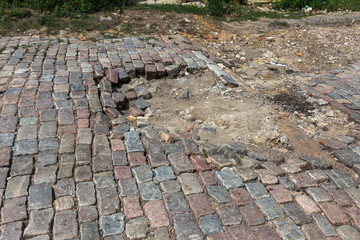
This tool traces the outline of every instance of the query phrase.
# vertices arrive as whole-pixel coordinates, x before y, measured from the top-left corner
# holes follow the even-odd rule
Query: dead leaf
[[[294,53],[298,56],[303,56],[303,53],[298,51],[299,50],[294,50]]]

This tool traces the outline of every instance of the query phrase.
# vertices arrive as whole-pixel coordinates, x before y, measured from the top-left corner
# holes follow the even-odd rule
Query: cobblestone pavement
[[[279,155],[264,155],[250,151],[235,143],[226,143],[221,147],[209,145],[201,147],[206,150],[206,157],[193,140],[147,127],[150,92],[145,86],[128,87],[127,82],[138,74],[150,79],[175,76],[183,67],[190,73],[199,68],[208,68],[230,85],[237,86],[233,78],[199,51],[196,44],[178,36],[172,38],[149,39],[127,38],[90,44],[73,39],[39,38],[0,38],[0,82],[1,86],[0,149],[0,173],[1,239],[160,239],[218,239],[317,239],[360,239],[360,188],[350,177],[334,170],[328,162],[312,156],[303,156],[299,159],[287,159]],[[359,146],[347,148],[347,153],[359,162]],[[136,122],[132,122],[134,116],[138,117]]]

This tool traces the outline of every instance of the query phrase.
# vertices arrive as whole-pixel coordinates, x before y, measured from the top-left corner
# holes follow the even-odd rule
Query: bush
[[[358,11],[360,10],[360,0],[282,0],[279,2],[277,2],[273,4],[274,8],[281,9],[285,9],[298,10],[305,7],[305,6],[309,6],[316,10],[327,9],[342,9]]]
[[[232,12],[234,8],[234,4],[247,5],[247,0],[234,0],[236,1],[230,0],[208,0],[207,2],[207,6],[209,11],[212,16],[221,17]]]

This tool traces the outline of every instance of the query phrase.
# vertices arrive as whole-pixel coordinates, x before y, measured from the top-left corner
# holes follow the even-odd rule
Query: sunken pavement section
[[[226,70],[217,65],[202,52],[197,43],[178,36],[141,39],[137,37],[109,40],[98,43],[88,43],[72,39],[28,37],[0,38],[0,73],[1,108],[0,125],[0,220],[1,240],[31,239],[35,240],[60,239],[118,239],[177,239],[181,240],[212,239],[260,239],[264,240],[281,239],[351,240],[360,239],[360,190],[357,183],[348,176],[333,169],[327,161],[311,156],[303,156],[299,159],[286,159],[280,155],[264,155],[249,151],[243,146],[233,143],[226,143],[222,146],[207,145],[199,146],[191,139],[149,127],[150,105],[146,100],[152,97],[145,85],[131,86],[131,79],[139,75],[149,79],[175,77],[180,71],[193,72],[209,69],[231,87],[239,85]],[[354,146],[349,149],[353,157],[359,161],[359,146]]]

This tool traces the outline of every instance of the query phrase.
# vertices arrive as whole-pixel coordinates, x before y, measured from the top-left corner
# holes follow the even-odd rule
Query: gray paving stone
[[[165,193],[171,193],[178,192],[182,189],[181,188],[179,184],[176,180],[170,180],[166,181],[160,182],[160,186],[161,190]]]
[[[344,189],[345,191],[350,197],[358,208],[360,208],[360,190],[359,188],[351,187],[352,188],[348,188]]]
[[[79,128],[78,131],[76,141],[77,144],[86,144],[91,145],[92,143],[92,139],[93,137],[92,132],[90,128]]]
[[[134,178],[130,178],[126,179],[120,179],[118,182],[119,187],[120,191],[120,196],[123,197],[139,194],[138,188],[137,187],[136,182]]]
[[[305,236],[303,234],[293,222],[289,220],[277,220],[279,221],[274,221],[274,225],[275,225],[277,231],[282,238],[282,239],[287,240],[305,240]]]
[[[49,184],[45,183],[40,184],[36,185],[31,185],[29,189],[28,209],[41,209],[48,208],[52,207],[52,203],[53,199],[52,194],[52,188]]]
[[[148,222],[146,218],[142,217],[134,219],[133,219],[127,222],[126,225],[126,229],[125,231],[128,238],[133,239],[142,239],[146,238],[146,236],[148,229]]]
[[[181,192],[175,192],[177,193],[166,194],[163,196],[165,205],[166,208],[171,215],[182,213],[189,211],[190,209],[184,197],[184,194]]]
[[[57,212],[55,215],[53,226],[53,236],[54,240],[59,240],[76,238],[78,234],[78,226],[76,216],[76,211],[67,210],[65,211]]]
[[[198,154],[199,152],[196,142],[194,140],[187,138],[182,138],[180,141],[180,145],[179,145],[182,149],[186,155],[194,154]]]
[[[241,178],[236,175],[230,168],[226,167],[219,171],[215,172],[215,174],[220,183],[227,189],[235,188],[244,186],[244,184],[241,179]]]
[[[106,135],[95,135],[94,139],[93,140],[92,151],[93,149],[93,156],[100,155],[105,155],[110,156],[111,152],[109,143],[108,138]]]
[[[168,159],[172,168],[174,171],[176,175],[183,173],[192,172],[196,170],[188,158],[184,153],[180,152],[174,152],[176,153],[171,153],[168,155]]]
[[[128,132],[124,133],[125,139],[125,145],[128,153],[135,152],[143,152],[145,151],[141,141],[140,138],[140,133],[135,131],[130,131],[132,132]]]
[[[138,184],[141,183],[152,181],[153,175],[151,168],[147,165],[142,165],[144,166],[139,166],[131,169],[133,174]]]
[[[90,164],[91,162],[91,149],[90,145],[82,144],[77,144],[76,146],[75,155],[76,161],[76,165],[81,165]]]
[[[207,191],[208,193],[216,202],[221,203],[227,203],[231,201],[231,197],[230,196],[226,190],[226,188],[221,185],[210,185],[212,186],[207,186]]]
[[[75,155],[73,154],[62,154],[60,161],[60,165],[59,169],[57,173],[57,179],[60,179],[73,177],[73,170],[75,163]]]
[[[301,156],[300,159],[305,161],[310,165],[312,169],[327,169],[331,168],[331,164],[327,162],[326,161],[316,157],[312,156]]]
[[[75,135],[73,134],[64,134],[66,135],[62,136],[61,140],[59,153],[63,154],[64,153],[74,153],[75,151]]]
[[[279,178],[279,183],[280,183],[285,186],[288,190],[294,190],[295,188],[294,184],[293,184],[289,178],[285,177],[279,177],[278,180]]]
[[[360,232],[355,228],[349,225],[343,225],[338,228],[337,227],[337,231],[341,239],[348,240],[356,240],[360,239]]]
[[[253,198],[258,199],[262,198],[269,197],[269,194],[264,186],[260,183],[256,182],[257,183],[249,183],[245,184],[245,186],[247,190]]]
[[[0,168],[0,188],[2,189],[6,187],[6,183],[8,175],[9,169],[10,168]]]
[[[94,180],[96,187],[96,189],[106,188],[113,187],[116,185],[114,181],[113,173],[111,172],[104,172],[100,173],[94,174]]]
[[[174,222],[174,228],[176,236],[178,240],[186,240],[190,239],[195,240],[200,240],[204,238],[204,237],[197,223],[193,214],[189,213],[185,213],[177,215],[173,218]]]
[[[168,155],[171,153],[174,153],[181,152],[181,149],[177,146],[179,145],[173,144],[167,144],[163,143],[163,145],[162,145],[165,151],[165,154]]]
[[[113,151],[112,154],[113,165],[116,166],[126,166],[128,164],[126,152],[124,151]]]
[[[124,215],[121,213],[116,213],[116,214],[105,216],[100,217],[100,227],[103,232],[102,237],[120,234],[124,231]]]
[[[159,188],[155,183],[151,181],[152,182],[146,182],[138,184],[141,198],[143,201],[160,200],[162,197],[161,192]]]
[[[343,188],[356,187],[357,185],[350,177],[346,175],[335,170],[325,170],[324,172],[328,175],[329,179],[333,181],[338,188],[343,189]]]
[[[287,216],[288,215],[297,225],[306,223],[310,221],[310,219],[299,205],[293,202],[291,202],[283,205],[283,209]]]
[[[35,184],[48,183],[54,183],[56,180],[56,172],[58,168],[56,165],[51,165],[49,166],[41,167],[37,167],[35,173],[35,174],[33,179]]]
[[[166,158],[166,155],[162,153],[148,153],[147,157],[150,163],[151,167],[158,167],[165,166],[169,165],[169,163]]]
[[[155,174],[155,177],[158,182],[168,181],[169,180],[176,179],[176,177],[173,172],[171,168],[172,167],[166,166],[161,166],[163,167],[159,167],[153,170]]]
[[[100,216],[116,213],[120,208],[120,203],[118,195],[116,188],[106,188],[104,189],[98,189],[97,192],[97,203],[98,209]]]
[[[359,163],[360,163],[360,155],[357,154],[353,151],[351,149],[345,148],[346,149],[341,149],[334,152],[333,153],[334,156],[342,163],[349,167],[353,167],[354,164]]]
[[[272,220],[278,218],[284,217],[284,213],[281,208],[276,202],[274,199],[270,198],[261,198],[263,199],[258,199],[255,201],[257,205],[264,214],[269,220]]]
[[[51,138],[56,137],[57,130],[57,126],[56,122],[48,121],[50,122],[43,122],[40,128],[39,133],[39,139],[47,138]]]
[[[20,126],[31,125],[37,125],[38,123],[38,118],[36,117],[29,117],[27,118],[21,118],[20,121]]]
[[[53,151],[43,151],[39,153],[37,163],[38,164],[42,166],[52,165],[57,163],[57,152]]]
[[[203,233],[206,235],[223,232],[222,231],[221,224],[215,215],[205,215],[201,221],[200,223],[200,227]]]
[[[42,109],[44,110],[40,110],[40,121],[43,122],[50,121],[54,121],[56,118],[56,110],[54,109]]]
[[[237,208],[235,204],[231,203],[227,203],[229,204],[224,204],[220,205],[217,209],[218,216],[219,216],[224,226],[225,225],[227,226],[232,225],[241,224],[242,220],[242,217]]]
[[[81,224],[80,228],[80,232],[81,240],[100,240],[99,227],[97,222],[88,222]]]
[[[0,147],[11,147],[13,144],[14,139],[15,135],[12,133],[0,133]]]
[[[37,140],[21,140],[23,141],[16,142],[15,145],[15,154],[16,156],[21,155],[29,155],[38,153],[38,145]]]
[[[61,211],[73,209],[73,208],[75,205],[73,198],[70,196],[64,196],[59,198],[54,201],[54,206],[56,211]]]
[[[76,194],[78,201],[79,206],[92,205],[96,203],[95,192],[94,182],[81,182],[76,184]]]
[[[110,155],[105,155],[103,156],[93,156],[92,161],[92,169],[94,173],[102,172],[107,171],[112,171],[113,169],[112,159]]]
[[[58,150],[59,146],[59,141],[55,138],[42,138],[44,139],[40,139],[39,144],[39,150],[41,151],[45,151],[54,150],[54,151]]]
[[[333,227],[325,216],[320,214],[315,213],[311,215],[315,221],[317,225],[326,237],[330,237],[334,236],[334,237],[338,236],[338,235]]]
[[[29,175],[25,175],[23,176],[17,176],[10,179],[8,181],[5,193],[5,197],[8,198],[14,198],[22,196],[26,196],[28,195],[28,191],[27,191],[29,184],[30,180],[30,176]]]
[[[24,155],[26,156],[13,157],[12,162],[10,174],[11,176],[26,175],[31,175],[31,174],[33,170],[33,158],[32,156]]]
[[[28,139],[36,139],[37,137],[37,127],[35,127],[31,125],[22,125],[18,130],[17,136],[16,138],[18,141]],[[1,146],[1,142],[0,144]],[[9,140],[10,142],[10,139]]]
[[[333,200],[330,194],[325,190],[321,188],[307,188],[306,191],[316,202],[326,202],[331,201]]]
[[[154,233],[155,235],[155,240],[168,240],[170,239],[168,231],[166,227],[163,227],[155,229]]]
[[[22,229],[23,223],[19,221],[17,222],[13,222],[5,224],[3,226],[2,232],[0,236],[0,240],[7,240],[11,239],[14,240],[20,240],[22,235]]]
[[[58,124],[61,125],[68,125],[73,124],[75,120],[74,117],[73,110],[71,109],[60,109],[58,112]]]
[[[79,208],[78,215],[79,223],[90,222],[90,221],[94,221],[98,220],[98,212],[96,206],[84,206]]]
[[[199,193],[203,192],[203,188],[201,184],[195,173],[184,173],[180,175],[179,174],[178,179],[182,187],[182,190],[186,196],[187,195],[192,194]]]
[[[33,210],[30,212],[30,216],[29,223],[27,226],[24,231],[24,236],[27,237],[45,234],[49,235],[50,233],[50,225],[54,215],[54,211],[51,207],[47,209],[39,210]]]

